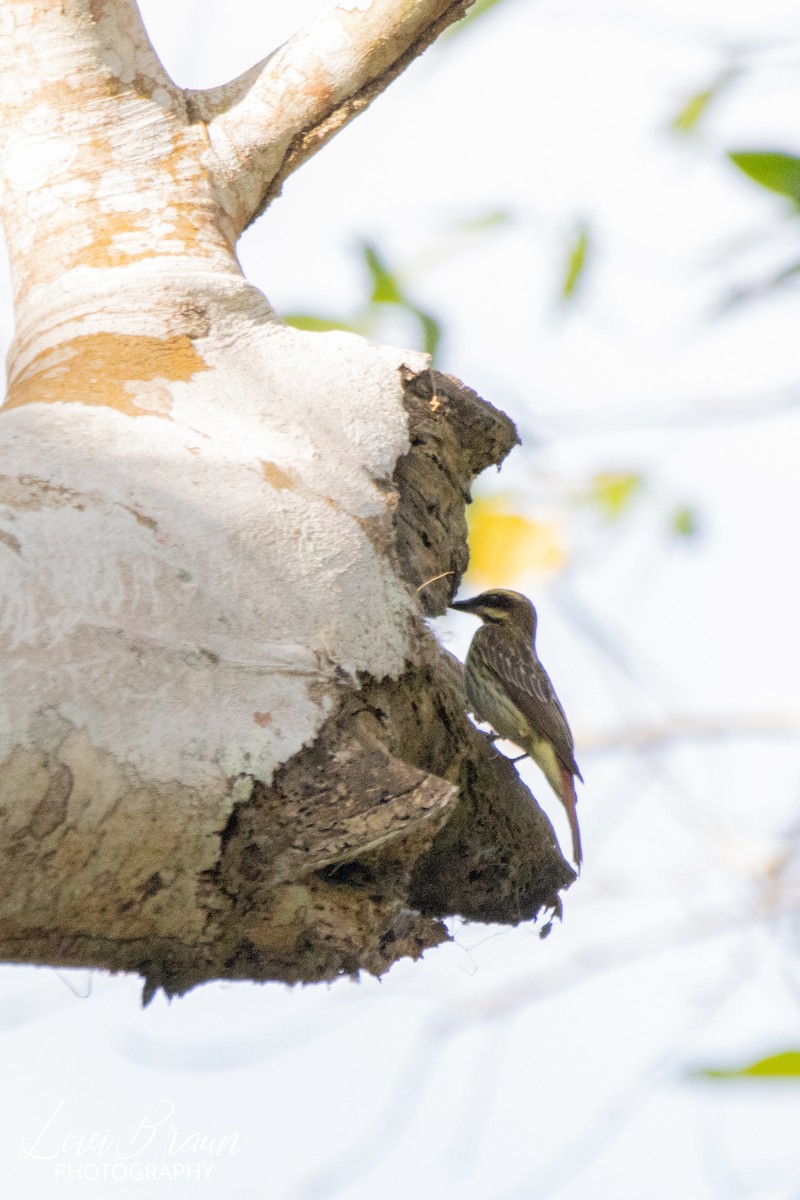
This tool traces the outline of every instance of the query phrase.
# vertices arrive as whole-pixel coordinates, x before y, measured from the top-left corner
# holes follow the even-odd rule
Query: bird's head
[[[533,641],[535,637],[537,617],[533,604],[523,595],[511,590],[499,589],[482,593],[467,600],[451,603],[450,607],[457,610],[474,614],[486,623],[505,626],[523,633]]]

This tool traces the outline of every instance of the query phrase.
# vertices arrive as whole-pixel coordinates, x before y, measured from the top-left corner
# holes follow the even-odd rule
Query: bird
[[[535,647],[537,616],[535,608],[528,598],[515,591],[501,589],[485,592],[466,600],[450,603],[451,608],[478,616],[483,622],[472,639],[465,662],[465,689],[469,709],[478,719],[491,725],[497,736],[512,742],[538,765],[567,812],[572,838],[573,859],[579,870],[582,862],[582,849],[576,804],[575,777],[584,782],[574,756],[574,740],[566,716],[549,677],[539,660]]]

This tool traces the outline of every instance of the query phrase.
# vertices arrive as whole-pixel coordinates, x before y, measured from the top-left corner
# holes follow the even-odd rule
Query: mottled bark
[[[131,0],[0,0],[10,43],[0,91],[0,176],[18,311],[0,447],[0,951],[9,960],[139,971],[147,986],[175,993],[213,977],[315,981],[365,969],[376,973],[445,939],[447,916],[514,923],[559,906],[558,891],[573,879],[545,819],[511,767],[465,717],[460,667],[435,641],[424,618],[444,611],[467,563],[465,505],[474,476],[506,455],[517,439],[512,423],[453,378],[431,371],[425,355],[374,347],[351,335],[302,333],[282,325],[263,296],[242,278],[233,250],[236,235],[297,163],[384,84],[464,6],[439,0],[333,6],[331,20],[350,51],[299,85],[333,35],[324,21],[282,48],[283,74],[271,57],[227,90],[184,93],[162,71]],[[396,8],[398,25],[381,38],[379,24]],[[281,118],[270,130],[261,121],[270,104]]]

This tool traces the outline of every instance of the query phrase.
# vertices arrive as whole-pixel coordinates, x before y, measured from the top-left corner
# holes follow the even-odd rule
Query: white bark
[[[445,28],[464,13],[473,0],[352,0],[338,4],[238,79],[219,88],[188,94],[205,120],[216,157],[216,180],[236,221],[237,234],[276,195],[283,180],[360,112]]]
[[[363,684],[433,667],[436,653],[421,623],[416,591],[397,569],[394,474],[409,446],[406,382],[426,370],[425,356],[382,349],[345,334],[311,335],[286,328],[238,270],[233,241],[286,175],[373,95],[464,4],[379,2],[342,5],[239,82],[205,95],[181,92],[162,72],[131,0],[2,0],[0,26],[5,58],[0,81],[0,171],[17,315],[0,454],[0,873],[8,883],[0,909],[7,955],[141,967],[153,983],[178,988],[243,958],[229,930],[241,885],[220,864],[236,810],[259,811],[280,765],[290,763]],[[382,749],[387,737],[354,710],[348,732],[330,740],[327,772],[348,779],[335,812],[308,822],[296,814],[288,834],[250,832],[248,847],[263,843],[257,888],[285,886],[245,927],[253,973],[312,979],[363,964],[375,969],[442,936],[438,923],[417,915],[392,925],[403,905],[389,888],[385,901],[347,900],[365,952],[317,951],[311,965],[275,949],[276,929],[329,926],[344,922],[340,897],[299,879],[414,834],[424,852],[459,797],[452,769],[425,767]],[[376,772],[395,781],[379,799],[351,812],[345,800]],[[396,945],[381,958],[374,947],[389,927]]]
[[[28,738],[44,702],[87,733],[92,744],[123,758],[143,777],[220,788],[228,777],[254,770],[264,780],[316,733],[328,713],[338,674],[399,675],[409,654],[411,597],[374,544],[375,535],[389,536],[391,516],[375,480],[388,479],[408,443],[397,355],[347,335],[313,336],[280,326],[259,293],[231,274],[153,280],[152,270],[127,270],[128,308],[114,315],[120,291],[102,312],[80,317],[57,351],[28,342],[28,362],[52,361],[45,386],[55,402],[23,405],[4,413],[4,608],[1,627],[10,670],[0,733],[0,759]],[[195,336],[177,332],[186,322],[179,314],[171,340],[184,339],[189,378],[123,379],[108,361],[90,389],[116,392],[112,403],[86,403],[77,344],[105,340],[118,361],[132,340],[155,344],[153,313],[180,314],[191,304]],[[147,289],[148,312],[135,314],[138,289]]]

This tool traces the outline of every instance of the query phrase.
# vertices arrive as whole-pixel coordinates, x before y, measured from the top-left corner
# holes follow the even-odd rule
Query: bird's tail
[[[568,816],[572,836],[573,860],[580,871],[582,861],[582,850],[580,832],[577,814],[577,799],[573,775],[567,768],[561,766],[561,777],[562,787],[560,793],[560,797],[565,808]]]

